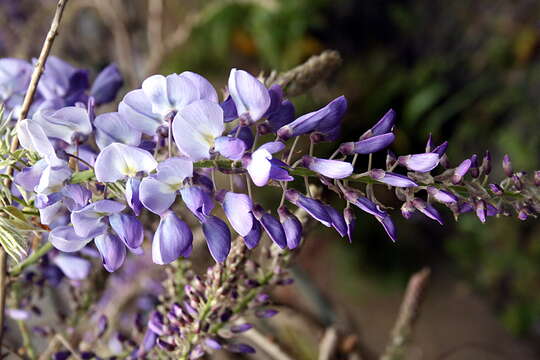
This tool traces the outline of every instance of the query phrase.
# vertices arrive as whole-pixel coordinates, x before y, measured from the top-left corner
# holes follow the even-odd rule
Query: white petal
[[[270,174],[271,166],[270,160],[272,159],[272,155],[268,151],[264,149],[257,149],[252,155],[251,160],[247,167],[247,170],[255,185],[259,186],[263,186],[267,184],[269,179]]]
[[[215,138],[221,135],[224,130],[223,111],[219,105],[207,100],[199,100],[185,107],[179,111],[173,122],[173,131],[174,139],[180,151],[187,155],[194,161],[210,158],[209,150],[214,146]]]
[[[134,146],[139,145],[141,138],[141,132],[131,127],[127,121],[117,112],[99,114],[94,120],[94,124],[96,128],[96,142],[99,148],[102,149],[114,142],[118,142]]]
[[[151,177],[146,177],[141,182],[139,190],[139,197],[142,204],[149,210],[157,214],[161,214],[168,210],[174,202],[176,198],[176,189],[170,188],[172,187],[159,181]]]
[[[172,105],[169,100],[168,96],[167,87],[167,79],[162,75],[153,75],[144,80],[141,87],[145,94],[151,102],[153,112],[164,116],[172,110]]]
[[[138,171],[150,172],[157,167],[157,162],[149,152],[145,150],[136,147],[118,143],[114,143],[107,146],[97,157],[95,163],[95,174],[98,181],[103,182],[114,182],[129,176],[135,176]]]
[[[121,116],[128,122],[130,126],[148,135],[155,135],[157,129],[162,122],[160,114],[155,114],[152,110],[152,105],[149,99],[141,88],[127,93],[120,104],[118,110]]]

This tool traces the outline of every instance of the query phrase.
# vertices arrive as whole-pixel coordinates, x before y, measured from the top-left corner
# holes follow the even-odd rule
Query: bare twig
[[[382,360],[397,360],[403,358],[406,346],[410,339],[414,322],[417,316],[423,293],[427,284],[429,278],[430,272],[429,268],[425,268],[414,274],[410,279],[393,329],[388,343],[384,352],[380,358]]]
[[[19,120],[23,119],[27,116],[37,88],[38,83],[44,70],[44,66],[53,44],[54,40],[57,35],[60,22],[66,5],[69,0],[59,0],[57,4],[55,13],[48,33],[46,37],[40,54],[36,64],[30,81],[29,86],[24,98],[20,115]],[[3,339],[6,292],[7,262],[5,250],[0,247],[0,345]],[[8,167],[5,174],[9,175],[4,184],[8,189],[11,185],[11,181],[10,177],[14,171],[13,167]],[[11,153],[15,152],[19,145],[18,139],[15,135],[10,146]]]
[[[339,52],[332,50],[326,50],[320,54],[313,56],[304,63],[282,74],[271,73],[266,82],[268,86],[275,83],[281,85],[285,90],[288,96],[295,96],[304,93],[318,83],[324,80],[334,73],[334,72],[341,64],[342,60]]]
[[[150,53],[159,52],[160,54],[163,50],[163,0],[148,0],[148,14],[147,31],[148,45]]]
[[[6,289],[7,267],[7,254],[5,250],[0,245],[0,345],[2,344],[3,338],[4,323],[5,321],[4,316],[5,318]]]
[[[283,351],[280,346],[276,343],[271,341],[264,335],[257,330],[253,328],[242,335],[251,341],[256,345],[274,360],[293,360],[293,358]],[[245,322],[241,317],[238,321],[238,323],[243,323]]]
[[[94,6],[100,15],[110,27],[115,45],[116,57],[123,74],[127,79],[128,84],[132,87],[136,87],[138,78],[133,59],[134,53],[133,55],[131,40],[128,30],[121,14],[123,10],[120,7],[121,5],[119,1],[103,0],[94,0]],[[153,2],[158,0],[150,0]]]
[[[338,338],[337,330],[333,327],[326,328],[326,330],[321,341],[319,348],[319,352],[318,359],[321,360],[330,360],[332,356],[336,349]]]

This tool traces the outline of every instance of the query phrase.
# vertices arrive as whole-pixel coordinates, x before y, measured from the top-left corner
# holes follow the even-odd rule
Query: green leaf
[[[73,174],[71,178],[71,183],[73,184],[77,184],[85,182],[90,180],[94,178],[94,171],[92,170],[87,170],[83,171],[80,171]]]

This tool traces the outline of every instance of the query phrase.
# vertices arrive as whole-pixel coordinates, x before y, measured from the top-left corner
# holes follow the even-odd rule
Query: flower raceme
[[[481,164],[476,155],[454,168],[449,167],[445,153],[448,143],[434,147],[430,136],[425,152],[396,157],[389,151],[385,168],[368,168],[366,172],[354,174],[356,157],[385,151],[394,141],[395,111],[390,110],[373,126],[355,140],[341,144],[330,158],[314,153],[317,142],[337,140],[347,107],[347,100],[342,95],[321,109],[296,117],[293,103],[286,99],[280,85],[267,86],[246,71],[233,68],[228,79],[228,95],[221,102],[213,85],[202,76],[188,71],[167,76],[155,75],[144,80],[141,87],[126,94],[115,112],[99,113],[99,106],[114,99],[122,80],[114,64],[107,67],[90,87],[86,71],[74,68],[58,59],[50,58],[46,66],[38,102],[29,119],[19,120],[17,131],[22,147],[37,154],[38,159],[15,174],[15,183],[31,195],[42,223],[50,227],[49,240],[61,252],[79,252],[94,242],[107,271],[114,271],[121,266],[129,252],[137,255],[144,252],[144,235],[153,231],[152,258],[156,264],[167,264],[192,253],[194,237],[189,223],[199,222],[211,256],[220,263],[226,260],[232,245],[230,225],[250,250],[258,245],[264,232],[281,249],[296,249],[302,242],[302,224],[288,206],[300,207],[312,218],[352,241],[356,219],[354,207],[376,218],[393,242],[398,238],[390,213],[376,198],[372,186],[381,185],[394,189],[399,200],[403,202],[402,213],[407,218],[419,213],[442,224],[444,218],[434,206],[435,202],[448,207],[456,217],[463,212],[474,212],[483,223],[488,217],[516,212],[522,220],[539,212],[538,181],[512,169],[509,157],[504,160],[506,179],[485,189],[476,179],[489,174],[492,159],[487,154]],[[13,109],[17,108],[23,86],[28,80],[28,63],[3,58],[0,62],[0,98]],[[251,183],[258,187],[279,186],[282,198],[279,208],[273,211],[254,202]],[[309,184],[314,180],[338,194],[346,201],[342,208],[328,204],[313,196]],[[140,220],[144,213],[159,217],[157,228],[145,228]],[[297,151],[300,136],[310,141],[309,152]],[[306,188],[292,188],[297,178],[305,180]],[[220,204],[225,218],[220,218],[215,202]],[[431,172],[438,168],[443,170],[436,175]],[[222,183],[223,175],[231,179]]]

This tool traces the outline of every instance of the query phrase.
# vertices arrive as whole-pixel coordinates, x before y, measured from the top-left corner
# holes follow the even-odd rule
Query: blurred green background
[[[245,68],[253,72],[288,69],[327,48],[339,50],[345,62],[337,73],[305,95],[294,99],[298,113],[309,111],[344,93],[351,105],[344,126],[344,142],[356,138],[392,106],[398,113],[396,152],[403,154],[422,150],[428,135],[432,133],[436,143],[449,140],[449,159],[453,165],[472,155],[489,149],[493,154],[495,179],[503,178],[499,164],[504,153],[510,154],[516,168],[530,171],[539,168],[540,132],[539,120],[540,70],[540,2],[532,0],[368,0],[267,0],[201,1],[165,1],[163,31],[165,38],[186,23],[185,38],[161,56],[158,67],[161,73],[178,72],[188,69],[201,73],[223,86],[231,66]],[[331,255],[340,259],[332,270],[334,291],[347,292],[352,283],[366,280],[384,289],[400,289],[411,273],[425,265],[467,281],[512,334],[540,344],[540,223],[534,219],[524,222],[511,218],[490,219],[484,226],[473,215],[465,216],[456,224],[446,211],[446,225],[441,227],[420,217],[410,221],[398,220],[399,244],[391,244],[376,222],[360,216],[355,242],[350,246],[343,242],[312,239],[318,245],[307,253],[320,257]],[[111,60],[118,61],[114,20],[103,16],[99,8],[81,0],[74,2],[58,44],[54,52],[82,67],[98,70]],[[40,45],[25,41],[29,33],[42,34],[48,20],[34,1],[5,2],[1,14],[12,21],[0,39],[1,56],[35,56]],[[132,79],[134,83],[145,77],[144,62],[153,52],[146,39],[148,15],[147,1],[119,1],[114,4],[131,40]],[[54,6],[54,1],[43,1],[43,8]],[[27,30],[17,32],[16,20]]]

